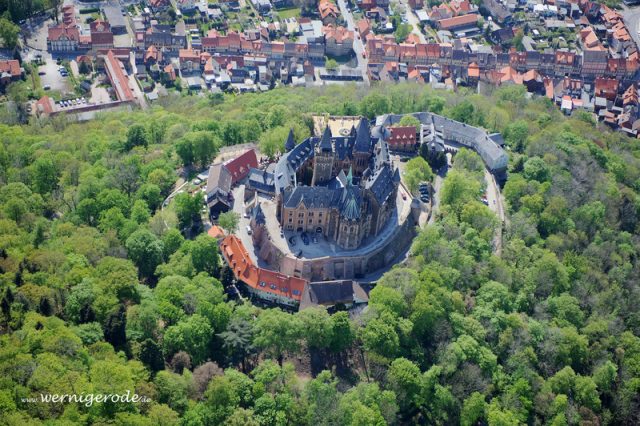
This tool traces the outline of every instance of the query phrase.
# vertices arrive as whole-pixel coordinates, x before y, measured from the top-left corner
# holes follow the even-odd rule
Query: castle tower
[[[328,182],[333,176],[334,158],[334,154],[331,139],[331,132],[328,126],[327,126],[322,136],[316,153],[314,157],[314,164],[313,171],[312,186]]]
[[[256,207],[253,208],[250,224],[252,231],[252,239],[255,246],[260,246],[263,238],[267,236],[266,229],[266,219],[259,202]]]
[[[296,145],[292,127],[290,130],[287,139],[285,143],[285,152],[288,152],[292,150],[295,146]]]
[[[371,135],[368,120],[362,117],[355,132],[355,141],[353,150],[353,154],[355,173],[360,176],[368,166],[372,150],[371,143]]]
[[[359,198],[356,193],[356,189],[353,185],[353,176],[352,169],[350,168],[340,207],[340,222],[338,232],[338,237],[337,242],[340,247],[347,249],[355,249],[359,247],[362,241],[363,229],[361,221],[361,207]]]

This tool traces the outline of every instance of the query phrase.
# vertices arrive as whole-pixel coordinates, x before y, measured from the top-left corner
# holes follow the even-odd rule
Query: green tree
[[[129,257],[137,266],[142,277],[149,278],[153,277],[157,266],[163,261],[164,250],[162,241],[149,231],[144,229],[140,229],[132,234],[126,241],[126,246]]]
[[[400,409],[406,412],[420,407],[422,403],[421,399],[422,383],[421,373],[419,367],[409,360],[405,358],[397,358],[391,364],[387,374],[387,380],[389,388],[395,393]]]
[[[342,312],[337,312],[331,316],[332,338],[330,346],[331,350],[338,353],[350,348],[355,339],[355,331],[349,319],[349,316],[347,312],[341,311]]]
[[[193,241],[188,244],[188,249],[190,253],[193,266],[196,273],[204,272],[212,276],[218,276],[218,272],[220,264],[217,241],[213,238],[205,234],[201,234]]]
[[[419,120],[413,116],[411,115],[404,115],[399,122],[399,126],[403,126],[403,127],[407,126],[415,127],[419,129],[421,124]]]
[[[288,135],[289,129],[283,126],[279,126],[270,129],[263,133],[260,137],[259,145],[261,153],[272,159],[279,153],[284,152],[284,145]]]
[[[428,163],[421,157],[414,157],[406,163],[405,170],[403,175],[404,181],[411,192],[416,193],[421,182],[432,182],[434,175]]]
[[[181,229],[191,229],[195,224],[200,222],[200,210],[203,205],[203,201],[201,193],[199,191],[196,195],[192,196],[187,193],[179,193],[174,199],[176,215],[177,215],[179,223]]]
[[[209,352],[209,343],[213,335],[213,331],[207,320],[200,315],[194,314],[175,325],[168,327],[165,333],[163,343],[165,357],[168,358],[177,352],[182,350],[188,353],[195,365],[199,365],[207,359]]]
[[[125,145],[125,149],[128,151],[132,149],[137,146],[142,146],[146,148],[148,145],[148,140],[146,128],[141,124],[135,124],[128,128],[127,137]]]
[[[239,214],[233,211],[221,213],[218,218],[218,223],[221,228],[223,228],[228,235],[235,233],[238,229],[239,221],[240,219]]]
[[[303,333],[308,346],[315,349],[325,349],[329,347],[333,338],[333,329],[331,320],[329,315],[324,307],[310,307],[299,312],[296,316],[301,320]]]
[[[2,39],[4,47],[8,49],[12,49],[16,47],[18,42],[20,32],[20,28],[8,19],[5,16],[0,19],[0,38]]]
[[[333,59],[329,58],[325,58],[325,68],[329,71],[333,71],[337,69],[338,67],[338,62]]]
[[[400,43],[404,42],[412,31],[413,30],[412,25],[408,24],[400,23],[402,24],[398,25],[394,33],[395,39],[397,43]]]
[[[269,309],[261,312],[255,323],[255,332],[254,343],[257,347],[265,350],[270,355],[276,358],[281,365],[282,363],[282,358],[285,352],[291,352],[295,353],[299,347],[299,341],[302,336],[302,324],[299,318],[290,314],[284,312],[279,309]]]
[[[463,403],[460,419],[461,425],[466,426],[472,426],[478,424],[479,421],[484,419],[485,417],[486,404],[484,395],[479,392],[473,392]]]

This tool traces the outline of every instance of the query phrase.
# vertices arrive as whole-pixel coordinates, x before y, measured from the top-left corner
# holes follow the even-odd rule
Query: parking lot
[[[52,59],[50,55],[45,53],[42,58],[47,61],[45,64],[39,67],[38,72],[39,71],[41,83],[43,88],[49,85],[50,90],[57,91],[64,95],[66,93],[71,92],[72,89],[67,77],[62,76],[59,70],[59,65]]]

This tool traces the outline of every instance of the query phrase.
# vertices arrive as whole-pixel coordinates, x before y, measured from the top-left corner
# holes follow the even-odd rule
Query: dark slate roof
[[[348,280],[343,281],[321,282],[313,282],[309,284],[310,299],[312,303],[324,305],[330,305],[340,303],[351,303],[353,300],[353,286],[352,281]]]
[[[370,152],[371,148],[371,135],[367,118],[362,118],[358,126],[356,133],[356,138],[354,150],[356,152]]]
[[[276,165],[274,173],[275,186],[276,193],[279,193],[289,186],[293,185],[294,179],[295,170],[292,170],[289,163],[289,157],[290,153],[285,153],[281,158]]]
[[[293,132],[293,129],[290,129],[287,139],[285,143],[285,150],[288,152],[295,148],[295,140]]]
[[[358,220],[360,217],[360,209],[361,201],[360,190],[359,188],[349,184],[349,178],[347,178],[347,187],[343,191],[343,195],[340,207],[340,212],[341,216],[348,220]]]
[[[331,132],[328,126],[326,126],[320,141],[319,148],[323,151],[332,151],[331,136]]]
[[[313,142],[309,137],[299,144],[294,147],[288,154],[287,160],[289,164],[294,171],[298,169],[302,164],[314,155]]]
[[[261,206],[262,205],[258,203],[256,207],[253,210],[253,217],[255,221],[256,224],[264,224],[266,223],[266,219],[262,210]]]
[[[395,186],[393,181],[394,177],[390,167],[385,165],[376,172],[366,183],[366,188],[372,192],[378,203],[382,204],[389,196],[393,191]]]
[[[261,170],[256,168],[250,168],[249,181],[253,183],[258,183],[269,186],[274,185],[274,174],[270,173],[265,170]]]
[[[284,205],[288,208],[295,208],[302,202],[308,208],[329,208],[339,204],[343,190],[342,188],[336,189],[332,189],[325,187],[318,187],[298,186],[284,191]]]
[[[229,192],[231,188],[232,176],[228,169],[222,164],[218,163],[210,166],[209,171],[207,182],[207,193],[209,196],[216,191],[219,190],[225,193]]]
[[[379,169],[386,165],[390,164],[390,156],[388,151],[388,147],[387,143],[383,140],[379,140],[378,145],[379,149],[376,155],[375,162],[376,169]]]
[[[339,160],[343,160],[347,158],[351,158],[353,150],[354,139],[350,137],[338,137],[334,138],[335,146],[335,150],[336,156]]]

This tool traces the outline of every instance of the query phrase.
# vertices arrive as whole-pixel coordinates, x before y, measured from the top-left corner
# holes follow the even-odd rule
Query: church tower
[[[355,132],[355,140],[353,152],[354,165],[355,173],[360,176],[368,167],[372,149],[371,146],[371,138],[369,125],[367,119],[362,117]]]
[[[325,183],[332,179],[333,175],[334,159],[334,154],[331,139],[331,132],[328,126],[327,126],[324,131],[314,157],[314,164],[313,171],[312,186]]]

